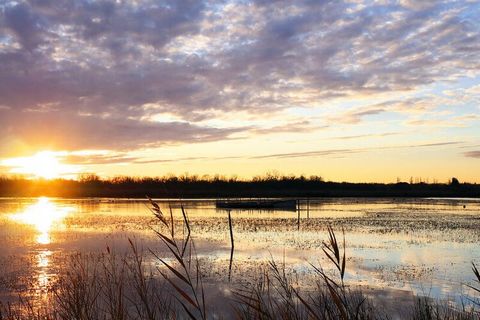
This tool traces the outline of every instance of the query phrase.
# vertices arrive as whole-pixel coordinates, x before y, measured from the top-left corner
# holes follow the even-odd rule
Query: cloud
[[[431,117],[424,119],[411,119],[406,122],[407,125],[418,126],[437,127],[435,128],[444,127],[467,127],[471,122],[480,121],[480,116],[476,114],[465,114],[459,116],[449,117],[449,119],[435,119]]]
[[[476,158],[480,158],[480,151],[468,151],[470,152],[466,152],[463,154],[467,157]]]
[[[439,111],[438,107],[450,107],[454,106],[458,107],[464,101],[459,101],[457,96],[451,97],[436,96],[429,94],[422,95],[424,96],[406,97],[401,100],[389,100],[369,105],[362,105],[353,107],[335,115],[331,115],[326,118],[328,122],[332,123],[353,124],[358,124],[364,121],[366,117],[389,112],[406,116],[410,118],[406,122],[407,125],[423,125],[443,127],[464,127],[468,122],[480,119],[479,115],[473,114],[466,114],[455,116],[451,116],[452,112],[447,110]],[[447,115],[449,119],[432,119],[432,116],[437,117]],[[423,116],[428,119],[419,119]]]
[[[100,149],[121,150],[130,150],[148,146],[153,147],[166,144],[192,142],[203,142],[228,139],[236,130],[232,129],[221,129],[202,127],[184,122],[169,122],[165,123],[122,118],[117,116],[110,116],[100,117],[96,115],[88,115],[80,116],[76,114],[62,111],[53,113],[37,112],[25,112],[20,119],[15,112],[5,112],[0,120],[0,136],[6,140],[19,140],[28,142],[31,148],[43,149],[66,150]]]
[[[44,41],[44,22],[41,16],[34,11],[30,6],[25,3],[20,3],[20,4],[8,7],[5,8],[3,15],[5,27],[15,35],[23,47],[27,50],[33,50]]]
[[[361,122],[363,118],[367,116],[380,114],[386,112],[387,110],[383,108],[377,108],[355,108],[340,115],[336,116],[330,116],[328,119],[329,122],[348,124],[357,124]]]
[[[426,9],[434,7],[435,3],[435,1],[433,0],[415,1],[411,0],[399,0],[400,4],[405,7],[410,9],[419,10]]]
[[[349,136],[345,136],[335,137],[331,139],[340,140],[347,140],[364,138],[381,137],[385,137],[389,136],[398,135],[401,133],[399,132],[387,132],[385,133],[371,134],[353,135]]]
[[[330,128],[326,125],[320,126],[314,124],[310,121],[304,120],[306,121],[299,121],[290,123],[282,124],[276,126],[255,128],[250,131],[256,134],[273,134],[291,132],[301,133],[302,132],[310,132],[318,130]]]
[[[429,143],[424,144],[420,144],[405,146],[406,147],[410,148],[421,147],[419,148],[426,147],[433,147],[442,146],[453,145],[457,145],[465,142],[463,141],[450,141],[448,142]]]
[[[333,149],[329,150],[321,150],[301,152],[281,153],[264,155],[251,157],[251,159],[263,159],[276,158],[274,159],[283,158],[287,158],[310,157],[324,156],[337,155],[341,155],[354,153],[361,152],[361,150],[349,149]]]
[[[337,149],[317,150],[301,152],[280,153],[274,154],[263,155],[251,157],[251,159],[288,158],[310,157],[327,156],[340,156],[357,153],[360,153],[378,150],[390,150],[410,148],[426,148],[444,146],[453,145],[457,145],[463,143],[463,141],[448,141],[444,142],[439,142],[419,144],[405,145],[387,146],[373,147],[350,149]]]
[[[285,1],[219,2],[185,0],[100,2],[83,0],[75,1],[32,0],[0,3],[0,106],[0,134],[36,146],[40,138],[59,148],[108,148],[123,149],[174,142],[181,143],[229,139],[231,134],[242,130],[247,132],[252,128],[218,128],[205,125],[205,121],[228,113],[241,112],[257,115],[268,115],[295,107],[314,108],[318,102],[334,97],[353,97],[358,94],[373,95],[411,90],[440,81],[478,73],[480,46],[479,14],[475,3],[461,1],[450,3],[431,1],[420,4],[411,1],[370,3],[327,1]],[[401,108],[402,100],[395,105],[382,105],[356,110],[344,110],[344,118],[335,119],[348,124],[358,123],[365,117]],[[170,114],[180,120],[161,123],[146,121],[158,114]],[[257,134],[283,129],[268,123]],[[422,105],[410,105],[406,110],[430,107],[425,99]]]
[[[135,157],[129,156],[125,153],[103,154],[87,154],[83,155],[79,154],[74,154],[70,153],[68,155],[61,157],[63,162],[73,165],[90,165],[107,164],[130,163],[135,161],[139,158]]]
[[[413,126],[417,126],[436,127],[434,128],[443,127],[459,127],[464,126],[459,124],[448,120],[430,119],[411,119],[406,122],[407,125]]]
[[[137,160],[132,163],[138,164],[142,164],[159,163],[165,163],[183,161],[190,161],[209,160],[215,160],[215,158],[201,157],[182,157],[184,158],[164,159],[159,159],[141,160]]]

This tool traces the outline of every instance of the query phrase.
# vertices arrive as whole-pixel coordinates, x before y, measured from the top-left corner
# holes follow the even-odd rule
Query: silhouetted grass
[[[438,302],[434,302],[427,297],[418,297],[415,302],[414,309],[412,316],[412,320],[475,320],[480,318],[479,313],[472,309],[469,310],[465,309],[461,310],[457,310],[451,307],[446,304]]]
[[[361,292],[352,290],[345,285],[344,281],[346,261],[345,244],[345,237],[343,237],[343,246],[339,245],[332,227],[328,227],[329,240],[324,243],[323,250],[328,259],[332,262],[337,272],[337,278],[328,275],[322,268],[312,265],[318,276],[316,291],[302,294],[298,285],[292,282],[291,278],[286,275],[285,265],[280,266],[273,260],[269,262],[270,267],[269,272],[265,272],[263,277],[252,287],[239,290],[235,292],[239,304],[237,314],[246,319],[338,319],[346,320],[351,319],[382,319],[387,317],[380,316],[371,303]]]
[[[186,238],[179,241],[175,236],[175,226],[172,211],[170,207],[170,222],[166,219],[158,204],[150,199],[151,209],[156,217],[166,228],[169,232],[155,231],[159,238],[169,250],[173,257],[174,263],[168,263],[165,258],[159,257],[153,250],[152,253],[167,269],[175,278],[177,281],[170,278],[167,272],[160,270],[160,274],[172,287],[177,294],[176,299],[187,315],[192,319],[206,319],[207,315],[202,276],[199,267],[199,262],[194,248],[194,244],[190,236],[191,233],[188,218],[183,207],[181,209],[185,225],[188,231]]]

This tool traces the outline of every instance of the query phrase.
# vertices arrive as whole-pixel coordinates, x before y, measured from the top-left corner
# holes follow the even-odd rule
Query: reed
[[[200,269],[198,258],[195,251],[194,243],[190,236],[191,232],[189,220],[183,206],[181,208],[183,219],[188,232],[186,238],[178,241],[175,236],[175,227],[172,210],[170,210],[170,220],[168,221],[156,202],[149,198],[151,209],[158,221],[166,228],[166,232],[161,230],[154,230],[158,237],[169,250],[176,264],[166,262],[166,259],[162,258],[152,251],[150,252],[166,267],[167,271],[158,269],[163,278],[168,282],[177,294],[175,297],[187,315],[192,319],[207,319],[207,312],[203,282],[203,278]],[[174,276],[170,278],[169,274]]]
[[[69,270],[66,275],[60,279],[53,291],[59,315],[63,319],[76,319],[81,320],[96,319],[100,313],[99,297],[101,290],[98,279],[98,265],[88,259],[91,257],[79,254],[73,256],[71,261]]]
[[[480,273],[477,268],[475,264],[472,261],[472,270],[476,278],[477,286],[478,287],[472,286],[468,286],[472,289],[479,293],[480,293]]]
[[[130,284],[128,293],[124,298],[129,302],[130,308],[135,318],[152,320],[157,319],[170,319],[177,314],[172,305],[170,294],[165,291],[166,287],[164,283],[155,278],[151,271],[149,273],[143,259],[145,254],[141,251],[136,243],[132,239],[128,239],[131,250],[131,255],[124,259],[124,262],[128,271],[126,282]],[[117,291],[117,295],[121,293]]]
[[[231,280],[231,276],[233,260],[234,250],[234,243],[233,228],[231,214],[230,210],[228,210],[228,218],[230,235],[231,247],[230,257],[229,266],[229,270],[228,277],[229,283]]]
[[[415,299],[414,310],[411,319],[414,320],[479,320],[479,313],[472,309],[467,310],[466,308],[459,310],[452,308],[445,304],[440,302],[436,302],[431,299],[427,297],[419,297]]]
[[[318,275],[317,288],[313,293],[302,294],[298,286],[287,276],[285,264],[280,266],[272,259],[269,264],[269,268],[255,286],[235,291],[236,300],[240,306],[237,313],[243,318],[252,319],[346,319],[382,319],[374,309],[372,304],[358,291],[352,291],[345,285],[344,280],[346,263],[345,238],[343,233],[343,247],[339,245],[334,231],[329,225],[328,229],[329,239],[324,244],[323,250],[326,256],[333,264],[339,273],[337,279],[327,275],[323,268],[311,265]]]
[[[100,284],[103,289],[102,292],[103,298],[106,303],[104,311],[106,315],[109,319],[124,320],[128,318],[127,302],[125,293],[126,289],[126,283],[128,278],[127,273],[127,263],[125,259],[119,259],[115,254],[111,252],[110,248],[107,245],[107,255],[101,262],[101,276],[99,279]]]

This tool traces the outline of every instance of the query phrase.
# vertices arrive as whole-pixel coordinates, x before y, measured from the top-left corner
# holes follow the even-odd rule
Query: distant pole
[[[297,230],[301,229],[300,228],[300,200],[297,200]]]
[[[309,218],[310,204],[310,199],[307,199],[307,218]]]
[[[231,250],[229,268],[229,274],[228,279],[230,283],[231,278],[231,274],[233,258],[234,250],[234,245],[233,228],[232,224],[231,213],[229,209],[228,212],[228,217],[230,234],[231,246]]]

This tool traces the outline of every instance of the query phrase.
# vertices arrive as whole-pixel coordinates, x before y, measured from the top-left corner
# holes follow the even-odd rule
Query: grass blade
[[[174,268],[164,261],[163,259],[159,258],[157,259],[164,264],[171,272],[175,274],[176,277],[180,279],[188,285],[190,285],[190,282],[179,272]]]

